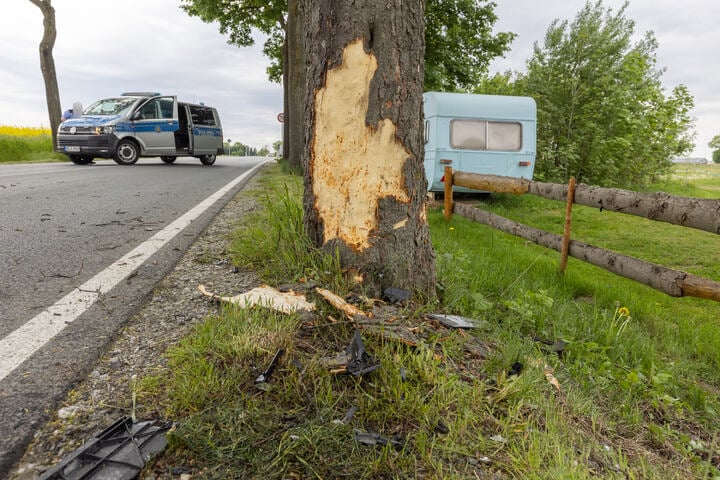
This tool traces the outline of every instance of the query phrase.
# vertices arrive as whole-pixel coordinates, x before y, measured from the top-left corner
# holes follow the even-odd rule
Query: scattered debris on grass
[[[299,311],[311,311],[315,310],[315,305],[307,301],[304,295],[298,294],[291,290],[286,292],[281,292],[267,285],[262,285],[242,294],[231,297],[226,297],[211,293],[201,284],[197,289],[205,296],[224,303],[230,303],[238,305],[242,307],[259,306],[268,307],[286,313],[291,313]]]
[[[316,287],[315,291],[334,307],[347,315],[351,319],[358,316],[368,316],[365,312],[351,304],[329,290],[318,287]]]
[[[453,328],[468,329],[481,328],[487,324],[487,322],[456,315],[436,314],[430,314],[429,317],[439,321],[446,326]]]
[[[383,293],[385,301],[392,304],[401,304],[409,300],[411,295],[409,291],[401,288],[390,287],[385,289]]]
[[[263,373],[255,379],[255,383],[263,383],[269,380],[269,379],[277,364],[277,363],[282,356],[284,352],[282,348],[277,350],[277,351],[270,363]]]
[[[384,446],[389,444],[399,449],[403,447],[404,442],[397,438],[390,438],[374,432],[366,432],[355,429],[354,435],[357,442],[363,445],[372,446]]]

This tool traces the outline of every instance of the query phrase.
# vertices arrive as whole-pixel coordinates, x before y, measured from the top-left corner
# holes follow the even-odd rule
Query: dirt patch
[[[217,304],[200,293],[197,288],[200,283],[214,291],[232,295],[246,291],[258,285],[257,277],[251,272],[239,271],[233,266],[227,253],[230,233],[235,229],[242,218],[259,207],[254,199],[240,192],[228,203],[178,263],[173,272],[158,285],[149,299],[120,332],[118,338],[101,358],[86,380],[70,392],[50,421],[36,431],[33,441],[9,478],[26,480],[36,478],[85,442],[123,416],[130,415],[133,408],[133,387],[135,380],[156,374],[165,364],[164,352],[190,332],[193,327],[218,308]],[[152,419],[161,415],[150,405],[135,405],[138,419]],[[257,181],[254,177],[243,190],[253,189]]]

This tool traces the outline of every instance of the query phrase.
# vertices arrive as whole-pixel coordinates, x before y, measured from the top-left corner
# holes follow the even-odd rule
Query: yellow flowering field
[[[42,127],[26,127],[18,126],[0,125],[0,136],[9,136],[30,137],[34,137],[46,135],[51,135],[50,129]]]
[[[31,127],[0,125],[0,163],[39,162],[66,160],[64,156],[53,151],[53,144],[51,131],[47,128],[41,127]]]

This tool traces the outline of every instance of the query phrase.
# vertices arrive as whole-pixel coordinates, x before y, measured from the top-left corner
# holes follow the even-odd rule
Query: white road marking
[[[226,193],[265,164],[265,160],[233,180],[153,236],[47,309],[11,333],[0,341],[0,382],[2,380],[94,304],[101,294],[107,293],[135,270],[209,208]]]

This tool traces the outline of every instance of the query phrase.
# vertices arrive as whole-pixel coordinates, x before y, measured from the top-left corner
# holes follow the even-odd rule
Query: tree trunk
[[[300,173],[303,169],[302,158],[304,150],[304,127],[305,91],[306,87],[305,78],[303,19],[300,0],[288,0],[288,15],[286,37],[286,56],[284,60],[288,67],[288,87],[286,91],[284,138],[287,142],[286,158],[292,171]]]
[[[46,100],[49,117],[49,121],[54,147],[56,147],[57,132],[62,113],[60,103],[59,92],[55,67],[52,53],[57,35],[55,20],[55,11],[51,4],[51,0],[29,0],[42,11],[43,17],[44,34],[40,44],[39,49],[41,68],[45,86]]]
[[[338,252],[343,266],[356,269],[364,278],[363,284],[369,294],[378,295],[387,287],[405,288],[426,297],[435,296],[434,254],[430,239],[425,207],[427,184],[423,166],[422,103],[424,41],[424,1],[372,0],[341,2],[334,0],[306,0],[304,9],[307,74],[304,211],[307,233],[318,246],[331,253]]]

